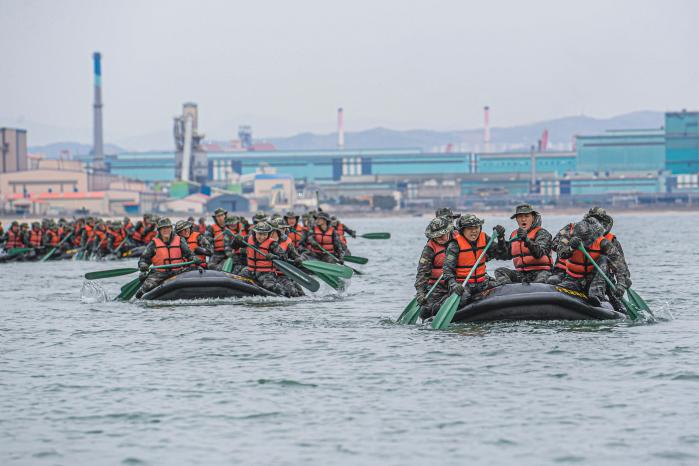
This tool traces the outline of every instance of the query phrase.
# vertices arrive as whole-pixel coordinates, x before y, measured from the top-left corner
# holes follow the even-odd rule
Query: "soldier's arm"
[[[356,235],[356,230],[352,229],[345,224],[344,225],[344,229],[346,233],[353,237],[357,236]]]
[[[498,259],[497,248],[497,238],[493,245],[486,251],[485,258],[485,263],[494,259]],[[490,236],[487,234],[485,234],[486,244],[490,241]]]
[[[495,249],[493,253],[494,258],[500,260],[511,260],[512,258],[511,251],[510,242],[502,238],[498,238],[495,245]]]
[[[192,261],[195,256],[191,250],[188,244],[185,240],[180,240],[180,245],[182,253],[183,258],[184,258],[188,261]]]
[[[449,243],[446,250],[446,254],[444,263],[443,268],[443,278],[450,288],[457,283],[456,278],[456,268],[458,259],[459,249],[458,244],[454,241]]]
[[[626,287],[627,288],[631,286],[630,273],[624,257],[612,242],[604,240],[601,245],[602,253],[606,255],[608,259],[608,263],[610,268],[616,277],[618,283]]]
[[[333,241],[333,245],[335,254],[341,261],[344,255],[344,247],[336,231],[333,231],[332,237]]]
[[[213,255],[213,248],[207,237],[204,235],[199,235],[197,238],[197,247],[194,252],[198,254],[209,256]]]
[[[278,242],[274,241],[270,246],[269,249],[270,253],[281,258],[285,258],[286,257],[286,253],[285,252],[281,247]]]
[[[533,240],[527,239],[525,243],[527,247],[535,258],[539,258],[550,254],[551,250],[552,237],[550,233],[546,230],[542,228],[538,231]]]
[[[144,251],[139,259],[138,264],[140,269],[143,265],[148,266],[152,264],[152,260],[155,254],[155,244],[152,240],[151,242],[149,242]]]
[[[414,286],[417,292],[420,293],[426,294],[429,288],[428,281],[431,275],[432,265],[434,257],[434,251],[427,244],[423,249],[418,264]]]

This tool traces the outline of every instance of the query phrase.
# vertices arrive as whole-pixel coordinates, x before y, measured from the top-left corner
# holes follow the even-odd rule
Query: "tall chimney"
[[[489,112],[489,106],[486,106],[483,108],[484,112],[484,129],[483,138],[484,148],[484,152],[491,152],[490,143],[490,135]]]
[[[94,92],[93,115],[93,162],[92,164],[94,171],[104,171],[105,169],[103,146],[102,104],[101,91],[101,54],[98,52],[93,53],[94,75]]]
[[[338,139],[337,143],[338,149],[344,149],[344,122],[343,109],[341,106],[337,111],[337,123]]]

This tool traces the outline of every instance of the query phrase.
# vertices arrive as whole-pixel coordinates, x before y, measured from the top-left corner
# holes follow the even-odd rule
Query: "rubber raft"
[[[625,318],[624,314],[618,312],[607,302],[602,302],[598,305],[591,304],[587,296],[583,293],[552,285],[537,283],[530,284],[507,284],[490,289],[475,295],[473,301],[458,309],[452,321],[461,322],[543,320],[608,320]]]
[[[163,301],[174,300],[219,299],[258,296],[278,296],[278,295],[262,288],[253,281],[244,277],[219,271],[207,270],[193,270],[179,274],[167,279],[164,283],[143,295],[142,299]]]

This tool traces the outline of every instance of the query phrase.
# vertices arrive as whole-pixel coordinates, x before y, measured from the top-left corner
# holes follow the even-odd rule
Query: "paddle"
[[[319,272],[326,275],[330,275],[348,279],[352,277],[353,271],[351,268],[338,264],[333,264],[315,260],[306,260],[302,262],[304,267],[315,273]]]
[[[21,254],[28,252],[29,252],[34,248],[12,248],[8,250],[7,251],[7,256]]]
[[[286,262],[279,259],[271,259],[274,266],[290,279],[310,291],[315,292],[320,288],[320,284],[315,279],[296,267]],[[263,256],[265,256],[265,254],[247,242],[244,246],[250,248],[254,251]]]
[[[117,300],[128,301],[133,297],[141,286],[141,282],[139,278],[137,278],[124,285],[121,289],[121,293],[114,299]]]
[[[417,298],[413,298],[412,300],[404,310],[397,320],[397,323],[402,324],[415,324],[419,316],[420,310],[420,306],[417,302]],[[442,274],[436,282],[435,282],[426,295],[426,298],[428,298],[436,288],[439,283],[442,279],[443,275]]]
[[[578,248],[592,264],[604,279],[612,290],[616,291],[616,286],[584,248],[582,244],[578,246]],[[632,320],[636,320],[638,317],[638,312],[640,309],[634,304],[630,302],[625,300],[622,295],[619,299],[623,304],[629,316]]]
[[[646,311],[652,314],[652,312],[650,308],[646,302],[637,292],[630,288],[626,290],[630,301],[638,308],[644,311]]]
[[[340,278],[331,275],[327,275],[323,273],[319,272],[314,272],[318,277],[319,278],[331,287],[336,290],[338,290],[342,285]]]
[[[381,232],[377,233],[368,233],[360,235],[358,236],[365,239],[378,240],[384,240],[389,239],[391,238],[391,234],[386,232]]]
[[[89,272],[84,275],[84,278],[88,280],[92,280],[126,275],[140,271],[140,268],[122,268],[120,269],[112,269],[100,271]],[[192,261],[182,263],[161,265],[162,266],[150,266],[148,270],[177,268],[193,264],[195,263]]]
[[[343,258],[344,261],[359,264],[364,264],[368,263],[369,259],[367,258],[357,256],[345,255]]]
[[[73,235],[73,231],[67,235],[52,249],[44,256],[40,259],[40,263],[45,261],[53,255],[65,242],[67,240]]]
[[[231,273],[232,271],[233,263],[233,259],[229,257],[230,258],[227,258],[223,265],[221,270],[226,273]]]
[[[455,293],[452,293],[447,300],[443,303],[433,321],[432,322],[432,329],[446,329],[452,320],[461,300],[461,296]],[[471,268],[467,276],[463,281],[462,285],[466,286],[472,275],[475,271],[488,250],[493,243],[498,233],[493,230],[493,234],[484,249],[478,257],[475,263]]]

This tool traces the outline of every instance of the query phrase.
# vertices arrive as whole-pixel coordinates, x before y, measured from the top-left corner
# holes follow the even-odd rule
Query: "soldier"
[[[292,211],[288,211],[284,216],[283,219],[289,226],[289,230],[288,235],[297,249],[300,247],[301,242],[304,232],[308,230],[308,228],[300,224],[299,223],[299,216]]]
[[[257,225],[256,224],[261,222],[265,222],[268,220],[268,216],[262,211],[258,211],[252,216],[253,225]]]
[[[269,221],[272,228],[270,236],[276,244],[272,249],[273,253],[277,255],[284,261],[293,263],[297,266],[302,266],[303,259],[293,244],[293,241],[285,233],[289,230],[289,225],[280,217]],[[278,278],[283,285],[286,291],[285,295],[294,297],[305,296],[303,290],[298,284],[294,282],[278,270],[277,273]]]
[[[184,271],[184,268],[164,269],[157,269],[150,271],[150,265],[157,266],[182,263],[189,261],[193,261],[197,264],[201,263],[201,259],[193,254],[186,241],[173,232],[173,227],[169,218],[164,218],[159,221],[157,226],[158,234],[147,246],[139,260],[138,265],[141,272],[140,278],[143,284],[136,294],[136,298],[141,298],[144,294],[160,285],[167,279]]]
[[[210,243],[213,244],[213,253],[208,262],[208,268],[212,270],[219,270],[226,258],[226,245],[231,235],[225,224],[227,213],[224,209],[220,208],[215,210],[213,215],[214,223],[207,227],[206,236]]]
[[[344,256],[344,249],[338,235],[335,230],[330,224],[330,217],[326,212],[321,212],[316,215],[313,229],[306,232],[302,240],[302,244],[307,248],[309,252],[319,260],[332,263],[337,262],[341,263]]]
[[[197,255],[202,262],[200,265],[203,267],[207,266],[206,262],[207,258],[213,254],[213,249],[205,235],[200,233],[198,229],[195,230],[193,223],[189,221],[178,221],[175,226],[176,233],[186,241],[188,246],[193,253]]]
[[[356,231],[349,228],[343,223],[335,216],[331,216],[331,220],[330,224],[336,231],[341,242],[343,246],[344,251],[344,255],[352,255],[348,247],[346,238],[345,234],[349,234],[351,237],[356,238]]]
[[[465,214],[457,220],[458,234],[454,234],[454,240],[448,244],[443,269],[443,278],[447,282],[449,293],[458,293],[461,297],[461,305],[465,304],[473,294],[483,291],[495,285],[495,280],[486,273],[486,262],[496,258],[495,252],[491,249],[487,251],[482,259],[477,263],[478,258],[485,248],[490,239],[482,230],[483,221],[472,214]],[[462,283],[474,266],[476,269],[469,279],[467,284]]]
[[[239,216],[227,215],[225,223],[227,230],[224,236],[224,245],[225,257],[234,259],[231,272],[238,275],[246,265],[246,258],[244,252],[238,247],[233,249],[232,242],[235,236],[239,235],[244,237],[248,235],[242,226]]]
[[[504,267],[496,269],[495,274],[498,284],[517,283],[546,283],[551,274],[552,261],[551,256],[551,250],[552,238],[550,233],[541,227],[542,220],[541,215],[528,204],[522,204],[517,207],[514,214],[510,218],[516,220],[519,228],[511,233],[509,241],[504,240],[505,229],[500,226],[496,227],[498,237],[497,258],[501,260],[513,260],[515,270]]]
[[[592,302],[596,304],[605,299],[606,281],[587,258],[578,248],[582,244],[589,254],[606,274],[611,269],[616,270],[617,285],[615,295],[620,298],[631,284],[627,269],[621,254],[611,241],[604,237],[604,228],[595,218],[591,217],[575,224],[572,237],[567,248],[558,249],[561,257],[566,260],[566,275],[560,286],[573,290],[587,293]]]
[[[440,208],[435,211],[435,217],[441,217],[449,219],[453,224],[454,225],[456,225],[455,221],[462,215],[460,214],[454,214],[451,208],[443,207],[445,208]]]
[[[434,316],[445,299],[448,295],[447,281],[441,280],[447,244],[452,240],[452,233],[454,229],[452,219],[447,217],[437,217],[430,222],[424,231],[428,241],[423,250],[419,262],[414,285],[416,290],[416,300],[420,307],[420,317],[424,320]],[[427,293],[438,279],[439,283],[428,298]]]

